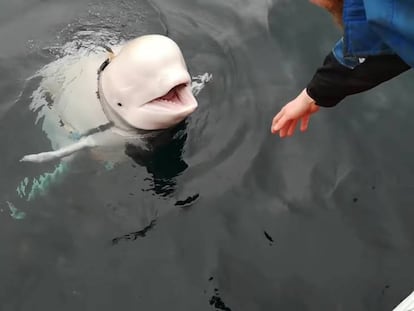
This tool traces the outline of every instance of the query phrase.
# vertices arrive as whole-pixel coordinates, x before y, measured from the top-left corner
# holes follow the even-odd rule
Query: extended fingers
[[[274,117],[273,122],[273,123],[277,123],[281,118],[284,114],[285,113],[285,109],[282,108],[276,116]]]
[[[273,119],[271,131],[273,134],[285,127],[286,123],[289,121],[287,117],[282,112],[281,116],[280,113]]]
[[[280,129],[279,134],[280,137],[283,138],[287,136],[292,136],[294,133],[298,121],[297,119],[293,119],[286,122],[284,126]]]
[[[292,136],[294,133],[296,126],[298,122],[298,119],[293,119],[295,120],[292,120],[290,124],[287,132],[287,136]]]
[[[293,135],[297,125],[300,120],[301,122],[300,130],[303,132],[307,130],[309,125],[310,115],[318,111],[320,107],[310,98],[303,98],[303,96],[298,96],[297,98],[285,105],[277,115],[273,119],[271,129],[272,134],[279,132],[279,136],[282,137],[289,136]],[[305,94],[304,92],[301,93]]]
[[[303,118],[302,116],[300,131],[301,129],[302,132],[307,130],[309,123],[310,118],[310,114],[306,114]]]
[[[279,136],[282,138],[286,136],[287,134],[292,121],[287,121],[283,127],[279,130]]]
[[[292,136],[294,133],[297,125],[300,120],[301,120],[301,124],[300,129],[302,132],[307,130],[308,128],[311,113],[307,114],[301,118],[295,119],[289,119],[284,115],[283,115],[276,121],[277,122],[273,121],[271,132],[274,134],[279,131],[279,136],[282,138],[288,136]],[[275,119],[273,120],[276,120],[276,116]]]

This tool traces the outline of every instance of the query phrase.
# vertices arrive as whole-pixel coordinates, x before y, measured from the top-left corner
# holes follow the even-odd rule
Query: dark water
[[[322,111],[312,119],[309,131],[284,140],[270,135],[270,122],[275,112],[304,86],[340,34],[326,14],[305,1],[189,0],[117,1],[99,1],[89,4],[82,1],[1,1],[0,6],[0,107],[2,151],[0,161],[0,310],[285,310],[391,310],[414,289],[413,263],[414,259],[414,147],[411,142],[414,129],[413,76],[410,72],[370,92],[349,98],[336,108]],[[25,79],[57,57],[56,48],[74,40],[79,31],[106,29],[125,39],[148,33],[168,34],[180,44],[192,74],[212,73],[213,79],[198,96],[199,107],[173,142],[154,154],[125,163],[110,172],[87,157],[80,157],[67,176],[50,187],[47,194],[29,202],[19,198],[14,189],[26,175],[31,178],[54,168],[51,164],[22,164],[17,161],[23,154],[49,149],[49,143],[28,106],[33,85],[24,84]],[[27,216],[20,221],[11,217],[6,201],[12,202]],[[19,101],[13,101],[23,91]]]

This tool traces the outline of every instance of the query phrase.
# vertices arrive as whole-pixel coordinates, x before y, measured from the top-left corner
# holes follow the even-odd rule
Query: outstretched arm
[[[335,57],[332,52],[325,58],[323,65],[318,69],[307,87],[308,94],[316,101],[317,105],[325,107],[332,107],[336,105],[347,96],[368,90],[384,82],[389,80],[411,68],[397,55],[386,55],[372,56],[368,57],[360,64],[353,69],[343,66]]]
[[[314,76],[306,88],[293,100],[284,106],[281,110],[274,118],[272,123],[271,132],[275,134],[279,132],[280,137],[290,136],[294,133],[297,123],[302,120],[301,131],[307,131],[310,115],[318,111],[320,106],[325,107],[332,107],[336,105],[347,96],[365,91],[374,87],[402,73],[411,68],[401,58],[396,55],[388,55],[372,56],[367,58],[359,65],[352,69],[348,68],[337,61],[332,52],[325,59],[324,63],[316,72]]]

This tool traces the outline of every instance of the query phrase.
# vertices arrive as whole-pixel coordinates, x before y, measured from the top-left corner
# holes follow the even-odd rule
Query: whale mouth
[[[198,105],[192,93],[190,83],[182,83],[177,85],[172,88],[165,94],[152,100],[145,104],[148,108],[156,108],[179,111],[183,110],[194,109]]]
[[[187,86],[186,82],[182,84],[180,84],[174,87],[164,95],[152,101],[166,101],[175,104],[182,104],[182,100],[180,97],[181,90]]]

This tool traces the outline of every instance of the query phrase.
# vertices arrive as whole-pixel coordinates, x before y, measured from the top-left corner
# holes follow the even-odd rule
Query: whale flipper
[[[95,147],[96,143],[92,136],[90,136],[83,138],[76,142],[72,144],[53,151],[45,152],[34,154],[25,155],[19,162],[37,162],[37,163],[50,161],[59,159],[63,158],[83,149]]]

